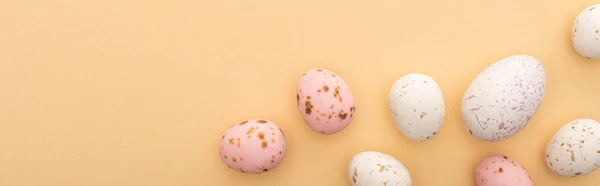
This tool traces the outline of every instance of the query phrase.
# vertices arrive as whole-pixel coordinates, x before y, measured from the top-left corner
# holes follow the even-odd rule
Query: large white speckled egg
[[[552,137],[546,149],[546,154],[545,158],[547,166],[554,172],[563,176],[582,176],[597,170],[600,166],[600,123],[591,119],[577,119],[566,124]]]
[[[375,185],[394,186],[411,186],[412,183],[410,175],[407,169],[400,161],[389,155],[380,152],[372,151],[367,151],[356,154],[349,163],[348,174],[350,181],[353,186],[371,186]]]
[[[395,82],[389,94],[389,106],[393,121],[399,130],[410,139],[416,141],[423,141],[431,139],[438,134],[444,119],[445,114],[444,105],[444,99],[439,86],[432,78],[426,75],[418,73],[412,73],[402,77]]]
[[[231,169],[245,173],[258,174],[274,169],[284,158],[286,151],[286,141],[283,133],[277,125],[271,121],[260,119],[255,119],[242,122],[229,128],[221,138],[218,149],[221,160]]]
[[[355,110],[354,99],[350,89],[344,80],[338,75],[328,70],[320,68],[308,70],[300,79],[297,90],[297,95],[298,109],[307,125],[314,131],[318,133],[327,135],[336,133],[344,129],[349,126],[354,116]]]
[[[590,59],[599,59],[600,57],[600,4],[596,4],[585,9],[578,15],[573,23],[571,35],[573,44],[574,47],[579,54]]]
[[[534,57],[527,55],[515,55],[503,59],[489,66],[474,79],[468,88],[464,95],[462,103],[462,117],[468,131],[475,137],[479,139],[492,142],[507,139],[522,130],[536,113],[544,95],[546,83],[546,73],[541,63]]]

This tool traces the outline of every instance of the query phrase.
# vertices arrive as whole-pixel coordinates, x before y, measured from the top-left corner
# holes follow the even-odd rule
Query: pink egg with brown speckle
[[[284,158],[286,150],[286,141],[283,133],[277,125],[271,121],[260,119],[255,119],[242,122],[229,128],[222,137],[219,144],[219,154],[222,161],[231,169],[244,173],[259,174],[274,169]]]
[[[528,173],[523,166],[514,160],[504,155],[492,155],[485,158],[481,161],[476,169],[476,185],[479,186],[532,186],[534,185],[532,180]]]
[[[300,78],[297,90],[297,96],[298,108],[306,124],[314,131],[318,133],[327,135],[336,133],[348,127],[354,117],[355,111],[354,99],[350,89],[344,80],[338,75],[326,69],[319,68],[312,69],[307,72]]]

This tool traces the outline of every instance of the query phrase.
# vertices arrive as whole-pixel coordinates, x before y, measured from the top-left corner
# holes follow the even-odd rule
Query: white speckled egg
[[[439,86],[431,77],[418,73],[412,73],[402,77],[395,82],[389,94],[389,106],[393,121],[399,130],[406,136],[412,140],[417,141],[423,141],[431,139],[438,134],[444,119],[445,113],[443,96]]]
[[[600,4],[596,4],[587,8],[580,13],[576,18],[573,24],[572,31],[572,39],[573,45],[577,52],[583,56],[592,59],[600,59],[600,8]]]
[[[410,186],[412,183],[409,172],[406,168],[400,161],[389,155],[374,151],[364,151],[366,152],[361,152],[355,155],[350,162],[348,169],[348,174],[350,181],[353,186],[370,186],[374,185],[397,186]]]
[[[552,137],[546,149],[546,154],[545,158],[547,166],[556,173],[563,176],[582,176],[597,170],[600,166],[600,123],[591,119],[577,119],[566,124]]]
[[[260,119],[255,119],[242,122],[229,128],[221,138],[218,151],[221,159],[229,168],[244,173],[259,174],[274,169],[284,158],[286,151],[286,141],[283,133],[277,125],[271,121]]]
[[[314,131],[318,133],[327,135],[336,133],[348,127],[353,119],[355,111],[355,105],[353,96],[350,89],[344,80],[338,75],[328,70],[320,68],[308,70],[300,79],[297,90],[297,97],[298,109],[307,125]]]
[[[468,88],[464,95],[462,103],[462,117],[468,131],[475,137],[479,139],[492,142],[507,139],[522,130],[536,113],[544,95],[546,82],[546,74],[542,65],[536,58],[526,55],[515,55],[503,59],[489,66],[474,79]]]

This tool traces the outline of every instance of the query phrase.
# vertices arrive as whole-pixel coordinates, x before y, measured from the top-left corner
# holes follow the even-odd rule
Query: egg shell
[[[462,103],[462,117],[469,133],[479,139],[491,142],[504,140],[515,135],[524,128],[536,113],[539,107],[545,91],[546,81],[546,73],[541,63],[534,57],[527,55],[515,55],[503,59],[489,66],[474,79],[464,95]]]
[[[571,34],[572,38],[573,45],[576,51],[581,55],[590,59],[600,59],[600,8],[600,3],[595,5],[591,6],[580,12],[573,23]]]
[[[410,186],[412,183],[409,172],[406,168],[400,161],[389,155],[380,152],[372,151],[367,151],[356,154],[349,163],[348,172],[349,180],[353,186],[370,186],[374,185],[397,186]]]
[[[531,178],[528,173],[523,166],[514,160],[506,156],[502,155],[492,155],[483,159],[479,164],[476,169],[476,182],[477,186],[533,186],[534,184]]]
[[[395,82],[389,94],[389,106],[393,121],[399,130],[406,136],[412,140],[417,141],[423,141],[431,139],[438,134],[444,119],[445,113],[443,96],[439,86],[432,78],[426,75],[418,73],[411,73],[402,77]]]
[[[554,172],[563,176],[582,176],[590,173],[596,170],[600,167],[600,123],[591,119],[577,119],[565,124],[551,139],[546,149],[546,154],[545,158],[547,166]]]
[[[286,141],[283,133],[277,125],[271,121],[262,119],[255,119],[242,122],[229,128],[221,138],[218,149],[221,160],[231,169],[245,173],[258,174],[274,169],[284,158],[286,151]]]
[[[344,80],[338,75],[326,69],[319,68],[312,69],[307,72],[300,78],[297,90],[297,95],[298,109],[307,125],[315,132],[327,135],[336,133],[348,127],[354,117],[355,109],[354,99],[350,89]]]

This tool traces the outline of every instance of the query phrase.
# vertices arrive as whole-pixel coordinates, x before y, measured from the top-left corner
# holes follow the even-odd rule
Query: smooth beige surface
[[[580,11],[598,1],[588,0],[426,0],[373,0],[369,1],[343,0],[316,1],[312,0],[277,1],[273,0],[59,0],[53,1],[1,0],[0,9],[0,186],[177,186],[240,185],[273,186],[277,185],[314,186],[350,185],[346,175],[347,164],[354,154],[366,150],[377,150],[395,156],[407,166],[416,186],[458,185],[475,185],[475,167],[481,158],[494,153],[505,154],[525,165],[537,186],[591,186],[600,184],[600,171],[580,178],[559,177],[547,168],[543,159],[547,142],[563,124],[579,117],[600,118],[600,61],[593,62],[577,55],[570,44],[571,23]],[[460,101],[471,80],[489,64],[512,54],[530,54],[540,59],[548,73],[546,95],[538,113],[524,130],[508,140],[492,144],[477,140],[464,129],[460,113]],[[354,93],[357,111],[353,124],[337,135],[325,136],[314,133],[304,124],[296,108],[295,89],[300,75],[314,66],[331,69],[345,79]],[[420,72],[432,76],[441,86],[446,101],[446,119],[438,136],[424,143],[411,142],[396,129],[388,112],[387,96],[394,80],[410,72]],[[232,125],[251,118],[266,118],[277,122],[287,136],[288,154],[279,167],[262,175],[245,175],[228,169],[218,158],[217,144],[223,132]]]

